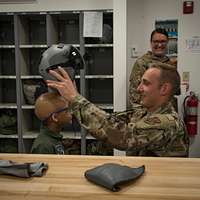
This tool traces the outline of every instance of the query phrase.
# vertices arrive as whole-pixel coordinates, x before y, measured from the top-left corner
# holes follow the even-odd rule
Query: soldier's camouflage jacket
[[[131,105],[134,106],[135,103],[139,104],[140,102],[140,95],[137,91],[137,87],[138,87],[141,81],[142,77],[144,73],[148,68],[150,63],[162,62],[163,63],[171,64],[170,59],[166,56],[165,56],[161,58],[157,57],[152,54],[152,52],[148,51],[146,54],[141,57],[137,59],[132,69],[131,76],[130,74],[129,95],[129,100]]]
[[[173,107],[170,102],[162,107],[159,108],[156,112],[150,113],[145,110],[139,106],[136,107],[131,110],[123,112],[110,114],[100,109],[80,95],[78,95],[70,105],[71,111],[75,116],[81,125],[85,127],[94,137],[103,141],[111,144],[115,148],[129,152],[129,155],[162,156],[187,156],[188,152],[188,138],[186,134],[185,127],[183,122],[175,111]]]

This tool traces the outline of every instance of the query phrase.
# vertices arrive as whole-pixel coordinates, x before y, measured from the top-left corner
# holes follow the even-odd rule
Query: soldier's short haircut
[[[156,29],[152,31],[150,39],[151,42],[153,37],[155,35],[153,34],[159,33],[165,35],[167,38],[168,40],[168,34],[166,30],[162,28],[156,28]]]
[[[157,63],[152,63],[148,66],[151,68],[157,68],[161,70],[160,76],[160,80],[161,86],[164,83],[168,82],[169,83],[172,85],[172,96],[175,95],[179,95],[180,93],[180,83],[181,81],[180,76],[176,68],[176,66],[164,63],[163,63],[155,62]]]

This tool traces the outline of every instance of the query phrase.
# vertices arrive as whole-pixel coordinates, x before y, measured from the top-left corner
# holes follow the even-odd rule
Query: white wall
[[[127,15],[127,27],[128,25],[127,33],[127,37],[128,41],[127,50],[128,55],[127,64],[127,76],[129,76],[132,66],[135,61],[136,60],[130,57],[130,48],[135,45],[138,46],[139,56],[145,53],[150,47],[150,36],[151,32],[154,28],[155,20],[178,19],[178,69],[181,76],[183,71],[190,71],[190,89],[196,92],[200,95],[200,85],[199,80],[200,68],[197,63],[200,63],[200,58],[199,54],[194,54],[186,50],[185,40],[190,38],[194,36],[200,36],[200,0],[194,0],[194,13],[185,15],[182,14],[183,0],[139,0],[141,1],[133,0],[127,0],[127,6],[128,10]],[[190,153],[190,157],[200,157],[200,132],[198,129],[198,136],[191,138]],[[186,95],[181,95],[179,99],[179,113],[181,110],[181,105],[185,96]],[[200,115],[198,121],[198,125],[200,130]],[[127,81],[127,88],[128,86],[128,79]]]
[[[126,74],[127,76],[126,69],[126,64],[127,59],[126,55],[127,55],[126,49],[127,51],[126,44],[127,40],[126,35],[126,31],[127,27],[126,22],[127,24],[127,14],[126,16],[127,9],[126,4],[126,0],[114,0],[114,24],[114,42],[113,40],[114,48],[113,56],[114,58],[114,67],[113,71],[114,79],[114,105],[115,111],[122,111],[126,109],[126,95],[127,97],[126,90]]]
[[[132,65],[135,61],[137,59],[131,58],[131,48],[136,45],[138,53],[139,56],[143,54],[145,52],[149,45],[144,45],[145,33],[146,29],[144,26],[144,4],[144,0],[136,1],[138,0],[127,0],[127,67],[127,80],[129,79],[129,75],[131,71],[132,67]]]
[[[114,30],[114,34],[113,32],[114,37],[113,46],[114,44],[113,58],[114,66],[113,70],[114,80],[113,85],[114,83],[114,111],[122,111],[126,109],[126,77],[127,73],[126,71],[127,54],[126,50],[127,50],[127,36],[126,32],[127,28],[127,9],[126,0],[114,0],[113,3],[114,16],[113,20]],[[114,151],[114,155],[118,155],[120,156],[125,155],[125,151],[120,151],[115,149]]]

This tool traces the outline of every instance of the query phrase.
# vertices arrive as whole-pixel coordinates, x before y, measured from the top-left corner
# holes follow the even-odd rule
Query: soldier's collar
[[[148,111],[148,114],[155,114],[159,113],[160,114],[164,113],[172,107],[172,106],[171,102],[167,102],[167,103],[162,105],[154,111],[152,112]]]
[[[62,139],[63,136],[59,133],[55,133],[49,129],[48,130],[48,126],[47,128],[46,126],[42,128],[42,132],[45,134],[50,136],[54,138]]]
[[[158,57],[154,55],[153,55],[152,51],[148,51],[147,55],[148,54],[152,59],[153,57],[153,60],[156,60],[160,62],[165,62],[169,60],[169,58],[165,55],[162,57]]]

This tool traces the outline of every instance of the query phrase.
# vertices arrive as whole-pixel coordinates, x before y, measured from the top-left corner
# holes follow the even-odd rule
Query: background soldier
[[[172,61],[166,56],[168,40],[168,33],[163,29],[159,28],[154,30],[151,34],[150,42],[151,46],[151,51],[149,51],[141,57],[137,59],[132,69],[131,76],[130,74],[129,95],[129,100],[131,105],[134,106],[134,103],[139,104],[141,99],[140,94],[137,90],[137,88],[139,85],[141,81],[143,75],[145,71],[149,68],[149,64],[158,62],[170,64],[174,64],[176,69],[176,62]],[[177,105],[176,100],[173,104],[176,110],[177,110]],[[181,93],[178,89],[177,94]]]
[[[67,124],[65,123],[71,123],[72,117],[70,113],[68,111],[68,104],[64,98],[62,97],[57,93],[44,93],[36,100],[35,107],[35,113],[38,118],[42,121],[44,126],[41,129],[40,133],[34,142],[31,151],[31,153],[45,154],[64,154],[64,149],[62,141],[62,137],[63,137],[60,133],[61,129]]]
[[[157,156],[188,156],[188,138],[185,131],[185,127],[183,122],[179,117],[177,113],[174,109],[171,103],[171,99],[180,87],[180,77],[176,69],[170,65],[159,63],[154,63],[144,74],[141,82],[138,87],[138,91],[141,96],[141,104],[129,111],[110,114],[97,107],[79,94],[66,72],[60,67],[59,68],[60,74],[54,71],[50,70],[51,75],[56,77],[58,81],[47,80],[48,86],[57,89],[62,96],[70,103],[70,109],[82,126],[83,126],[95,137],[111,144],[115,148],[132,152],[132,155]],[[142,106],[147,109],[141,109]]]

